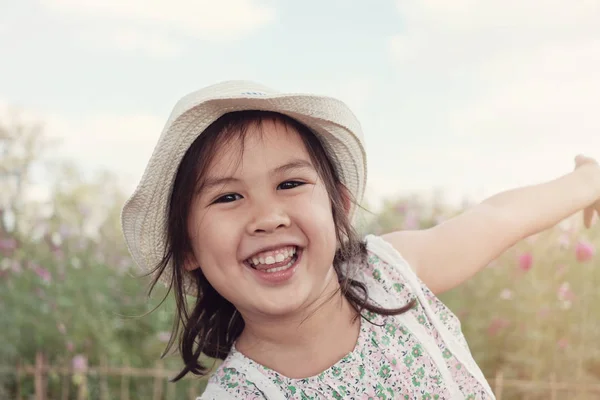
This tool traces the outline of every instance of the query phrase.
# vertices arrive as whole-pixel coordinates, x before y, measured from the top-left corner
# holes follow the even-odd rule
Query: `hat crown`
[[[226,98],[228,99],[235,98],[245,98],[262,97],[279,94],[281,93],[267,86],[253,81],[245,80],[228,80],[205,87],[192,92],[184,96],[176,103],[169,119],[173,120],[182,114],[199,104],[210,100]]]

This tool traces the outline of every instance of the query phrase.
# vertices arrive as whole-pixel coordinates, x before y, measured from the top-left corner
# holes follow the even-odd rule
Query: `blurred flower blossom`
[[[73,231],[69,226],[65,224],[61,224],[58,230],[58,232],[61,238],[66,238],[71,236],[73,232]]]
[[[518,261],[519,265],[519,269],[523,271],[529,271],[532,267],[533,261],[533,257],[531,253],[530,252],[526,252],[526,253],[521,254]]]
[[[67,341],[66,346],[67,351],[69,352],[73,352],[75,348],[75,347],[72,341]]]
[[[568,268],[567,264],[559,264],[557,267],[556,271],[556,275],[557,277],[561,277],[567,273]]]
[[[570,247],[571,243],[571,239],[569,235],[565,233],[562,233],[558,238],[558,246],[564,249],[568,249]]]
[[[539,318],[544,318],[550,315],[550,308],[546,306],[542,306],[544,307],[541,307],[537,314]]]
[[[585,262],[590,260],[594,257],[595,253],[595,249],[591,243],[583,241],[579,241],[576,246],[575,253],[576,251],[576,259],[580,262]]]
[[[5,254],[10,254],[16,249],[18,244],[15,238],[0,238],[0,253]]]
[[[407,203],[401,202],[394,207],[394,210],[398,213],[402,215],[406,213],[408,209]]]
[[[419,227],[419,222],[418,217],[416,213],[412,211],[409,211],[406,215],[403,224],[403,228],[407,230],[411,230],[416,229]]]
[[[81,266],[81,262],[79,258],[77,257],[72,257],[71,260],[71,266],[75,269],[79,269]]]
[[[50,242],[52,245],[53,246],[58,247],[62,245],[63,241],[62,235],[58,232],[53,232],[50,236]]]
[[[504,299],[505,300],[509,300],[513,298],[513,292],[509,289],[507,288],[503,290],[502,291],[500,294],[500,298]]]
[[[65,325],[61,322],[57,324],[57,328],[60,333],[64,335],[65,333],[66,335],[66,329]]]
[[[65,260],[64,259],[64,253],[62,249],[57,247],[52,250],[52,252],[56,260],[61,261]]]
[[[74,371],[79,372],[83,371],[87,369],[87,357],[84,355],[80,354],[73,356],[72,363],[72,367]]]
[[[573,291],[571,290],[569,282],[563,282],[559,287],[557,293],[558,299],[562,301],[572,301],[575,299],[575,295]]]
[[[557,346],[561,349],[565,349],[567,348],[569,344],[568,339],[564,338],[562,338],[557,341]]]
[[[509,326],[511,322],[506,319],[497,317],[490,322],[490,323],[488,327],[488,335],[490,336],[494,336],[497,334],[503,329]]]
[[[52,277],[50,272],[46,269],[38,265],[34,265],[34,271],[37,276],[40,277],[43,282],[47,284],[51,283]]]
[[[169,340],[171,335],[170,332],[166,331],[162,331],[157,334],[157,337],[160,342],[167,343]]]

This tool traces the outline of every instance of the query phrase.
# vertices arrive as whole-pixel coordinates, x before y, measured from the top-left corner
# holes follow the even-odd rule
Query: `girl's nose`
[[[272,233],[281,228],[285,228],[290,226],[290,219],[288,214],[283,209],[283,208],[275,204],[264,204],[253,209],[254,214],[251,219],[248,225],[248,234],[257,234]]]

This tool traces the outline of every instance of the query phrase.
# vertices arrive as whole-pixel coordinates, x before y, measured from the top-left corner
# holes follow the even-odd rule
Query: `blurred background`
[[[97,0],[0,0],[0,399],[152,399],[193,398],[202,392],[204,380],[193,378],[167,384],[182,365],[174,354],[159,360],[168,339],[174,304],[161,287],[148,299],[147,284],[128,256],[119,225],[120,208],[139,178],[176,100],[189,92],[221,80],[251,79],[282,90],[324,94],[342,98],[360,118],[367,138],[370,182],[358,228],[364,233],[382,233],[396,228],[415,229],[434,225],[498,191],[548,180],[571,171],[578,152],[600,159],[600,0],[405,1],[174,0],[161,2]],[[579,214],[548,231],[517,244],[469,282],[441,296],[461,320],[472,351],[500,399],[600,399],[600,279],[600,228],[582,229]]]

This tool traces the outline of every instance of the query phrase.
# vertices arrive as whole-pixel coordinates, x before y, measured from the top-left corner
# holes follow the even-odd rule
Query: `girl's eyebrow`
[[[312,163],[306,160],[302,159],[296,159],[275,168],[270,171],[270,175],[275,175],[280,174],[291,171],[302,169],[309,169],[314,170]],[[205,180],[201,186],[201,190],[210,190],[218,186],[223,186],[228,184],[239,183],[240,179],[236,178],[229,176],[231,177],[210,177]]]
[[[271,172],[272,175],[280,174],[285,172],[302,169],[310,169],[314,170],[312,163],[306,160],[302,159],[296,159],[273,169]]]

